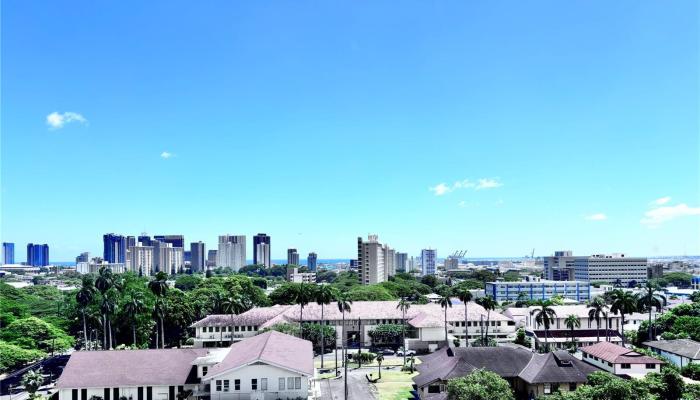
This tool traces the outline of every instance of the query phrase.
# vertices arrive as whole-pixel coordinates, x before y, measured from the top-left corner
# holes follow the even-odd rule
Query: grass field
[[[412,388],[412,378],[418,374],[417,372],[411,373],[396,371],[382,371],[382,379],[375,384],[376,388],[377,388],[379,400],[401,400],[410,399],[412,396],[410,392]],[[376,377],[377,373],[373,372],[372,377]]]

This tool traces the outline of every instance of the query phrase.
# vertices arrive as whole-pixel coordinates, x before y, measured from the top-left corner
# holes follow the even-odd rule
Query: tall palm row
[[[580,328],[581,324],[580,319],[577,315],[571,314],[566,317],[564,321],[565,325],[571,330],[571,339],[572,347],[574,351],[576,350],[575,329]]]
[[[535,321],[538,326],[541,325],[544,327],[545,333],[545,351],[549,351],[549,347],[548,340],[549,329],[552,323],[556,317],[556,312],[551,307],[552,303],[548,300],[543,300],[545,301],[540,301],[535,309],[531,310],[530,315],[533,316]]]
[[[402,316],[402,337],[403,359],[403,365],[406,366],[406,355],[407,351],[406,340],[406,312],[410,309],[411,303],[406,298],[402,298],[397,305],[397,309],[401,310]]]
[[[321,368],[324,368],[325,350],[325,333],[324,335],[325,327],[325,318],[324,313],[325,309],[325,305],[329,305],[336,298],[337,292],[335,289],[328,285],[322,285],[317,288],[314,294],[315,300],[321,307]]]
[[[589,307],[588,316],[590,320],[595,320],[596,324],[597,342],[600,342],[600,322],[601,318],[605,318],[607,322],[607,312],[608,308],[605,301],[602,297],[598,296],[592,299],[587,306]]]
[[[495,310],[497,303],[491,296],[485,296],[480,298],[475,301],[487,311],[486,329],[485,338],[481,338],[481,346],[486,346],[490,343],[489,339],[489,335],[490,315],[491,310]]]
[[[160,323],[160,338],[161,348],[165,348],[165,333],[164,326],[165,304],[165,297],[168,290],[167,275],[164,271],[159,271],[153,280],[148,283],[149,290],[155,295],[156,299],[153,311],[153,315]],[[157,335],[156,343],[156,347],[158,347],[158,337]]]
[[[470,290],[465,287],[461,287],[456,289],[456,294],[458,298],[464,305],[464,327],[466,347],[469,347],[468,326],[469,325],[468,318],[468,304],[472,299],[472,294]],[[405,359],[404,362],[405,365]]]
[[[652,312],[655,307],[659,313],[667,303],[666,297],[662,295],[656,294],[656,292],[659,288],[658,286],[650,281],[645,284],[643,295],[639,298],[638,311],[648,311],[648,340],[656,340],[652,336]]]
[[[445,288],[443,291],[442,296],[439,301],[440,306],[444,309],[444,324],[445,338],[446,346],[449,346],[448,336],[447,309],[452,307],[451,294],[451,289]]]
[[[615,314],[621,313],[621,332],[625,332],[624,331],[625,315],[628,315],[636,311],[639,303],[639,298],[638,294],[629,292],[621,289],[614,289],[610,295],[612,302],[609,310]],[[622,345],[625,346],[625,336],[624,333],[622,335]]]
[[[102,316],[103,348],[104,349],[110,348],[111,338],[111,330],[109,322],[110,313],[114,311],[115,306],[112,300],[107,296],[107,292],[113,287],[114,283],[112,272],[110,268],[101,267],[98,272],[98,275],[95,281],[95,286],[101,295],[101,302],[100,309]],[[109,342],[108,339],[108,329],[109,331]]]

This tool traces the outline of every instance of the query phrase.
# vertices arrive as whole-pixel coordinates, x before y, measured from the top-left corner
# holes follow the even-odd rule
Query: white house
[[[643,343],[644,346],[666,358],[679,367],[683,367],[691,363],[700,363],[700,343],[689,339],[676,339],[672,340],[648,341]]]
[[[313,398],[313,380],[314,372],[312,344],[308,341],[277,332],[267,332],[239,342],[227,348],[213,349],[200,348],[188,349],[121,350],[99,351],[79,351],[72,354],[56,384],[59,400],[90,400],[94,395],[104,400],[171,400],[204,398],[214,400],[264,400]]]
[[[655,358],[647,356],[610,342],[602,342],[589,346],[580,348],[582,355],[582,360],[613,374],[618,375],[624,375],[637,378],[642,378],[647,374],[653,372],[659,372],[663,362]]]

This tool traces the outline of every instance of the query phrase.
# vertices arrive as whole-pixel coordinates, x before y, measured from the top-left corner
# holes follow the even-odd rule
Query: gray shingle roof
[[[689,339],[677,339],[673,340],[649,341],[643,343],[646,347],[651,347],[675,354],[692,359],[700,359],[700,343]]]

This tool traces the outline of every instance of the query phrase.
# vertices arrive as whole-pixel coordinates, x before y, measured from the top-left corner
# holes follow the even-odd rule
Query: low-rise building
[[[494,347],[444,348],[434,353],[420,358],[422,363],[417,366],[419,374],[413,378],[420,399],[427,399],[446,394],[447,380],[465,376],[481,368],[495,373],[507,380],[518,398],[536,398],[559,391],[572,391],[586,383],[588,375],[600,369],[577,359],[567,352],[560,351],[542,354],[532,352],[522,347],[505,347]]]
[[[289,282],[300,283],[316,283],[316,272],[299,272],[299,268],[297,267],[288,266],[287,269],[286,277]]]
[[[643,343],[643,345],[658,354],[664,357],[677,366],[681,368],[691,363],[700,363],[700,343],[689,339],[677,339],[673,340],[648,341]]]
[[[559,296],[579,302],[587,302],[590,298],[590,282],[568,281],[540,280],[536,281],[505,282],[488,282],[485,286],[485,293],[500,302],[507,301],[517,301],[523,292],[526,295],[528,300],[545,300],[550,299],[555,296]]]
[[[610,342],[601,342],[593,345],[580,348],[582,355],[582,360],[601,369],[616,375],[627,376],[637,378],[642,378],[647,374],[653,372],[659,373],[663,362],[655,358],[647,356],[624,347]]]

